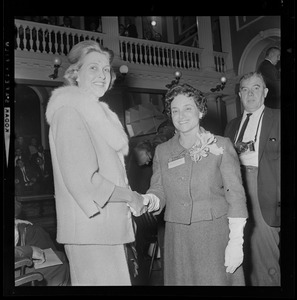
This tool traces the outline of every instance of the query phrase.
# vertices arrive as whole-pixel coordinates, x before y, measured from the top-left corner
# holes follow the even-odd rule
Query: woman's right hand
[[[147,211],[148,209],[147,205],[145,203],[143,196],[139,194],[136,192],[132,192],[133,194],[132,201],[128,203],[127,204],[131,211],[133,215],[137,217],[141,215]]]
[[[126,202],[127,206],[129,207],[131,211],[134,216],[139,216],[145,212],[147,211],[147,207],[143,202],[143,197],[136,192],[132,191],[129,187],[122,187],[116,186],[113,193],[110,198],[109,202]]]

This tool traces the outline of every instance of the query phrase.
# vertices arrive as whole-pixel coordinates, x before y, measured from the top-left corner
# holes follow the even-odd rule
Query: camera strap
[[[261,114],[258,122],[255,136],[254,141],[255,142],[256,142],[259,128],[260,123],[264,113],[265,108],[264,108]],[[235,145],[236,139],[236,137],[238,133],[238,128],[234,136],[234,140],[233,142]]]
[[[254,140],[254,142],[256,142],[259,128],[260,123],[264,113],[265,108],[264,108],[260,116],[258,123],[256,132]]]

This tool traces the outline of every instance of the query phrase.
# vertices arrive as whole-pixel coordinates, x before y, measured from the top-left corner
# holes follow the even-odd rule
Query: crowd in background
[[[52,166],[51,159],[49,151],[44,149],[43,145],[34,137],[31,138],[29,144],[25,142],[24,137],[20,136],[15,139],[15,154],[14,158],[15,178],[15,192],[16,196],[40,195],[43,194],[53,194],[54,191],[53,186],[53,181]]]

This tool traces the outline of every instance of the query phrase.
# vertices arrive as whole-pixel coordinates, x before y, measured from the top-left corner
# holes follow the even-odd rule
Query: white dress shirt
[[[246,165],[258,167],[258,158],[259,142],[261,130],[262,122],[263,117],[262,119],[261,117],[262,113],[265,107],[264,103],[257,111],[253,112],[250,118],[247,126],[243,136],[243,140],[241,141],[245,142],[254,141],[256,133],[257,131],[257,135],[255,145],[255,151],[249,152],[251,151],[241,153],[239,156],[240,161],[242,165]],[[244,111],[241,123],[238,132],[240,132],[241,128],[246,117],[247,111]],[[258,133],[257,130],[257,126],[258,128]]]

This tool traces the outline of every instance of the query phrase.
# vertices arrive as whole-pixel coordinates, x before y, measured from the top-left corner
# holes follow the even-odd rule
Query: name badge
[[[168,163],[168,168],[170,169],[176,167],[185,163],[185,157],[182,157],[182,158],[172,161]]]

